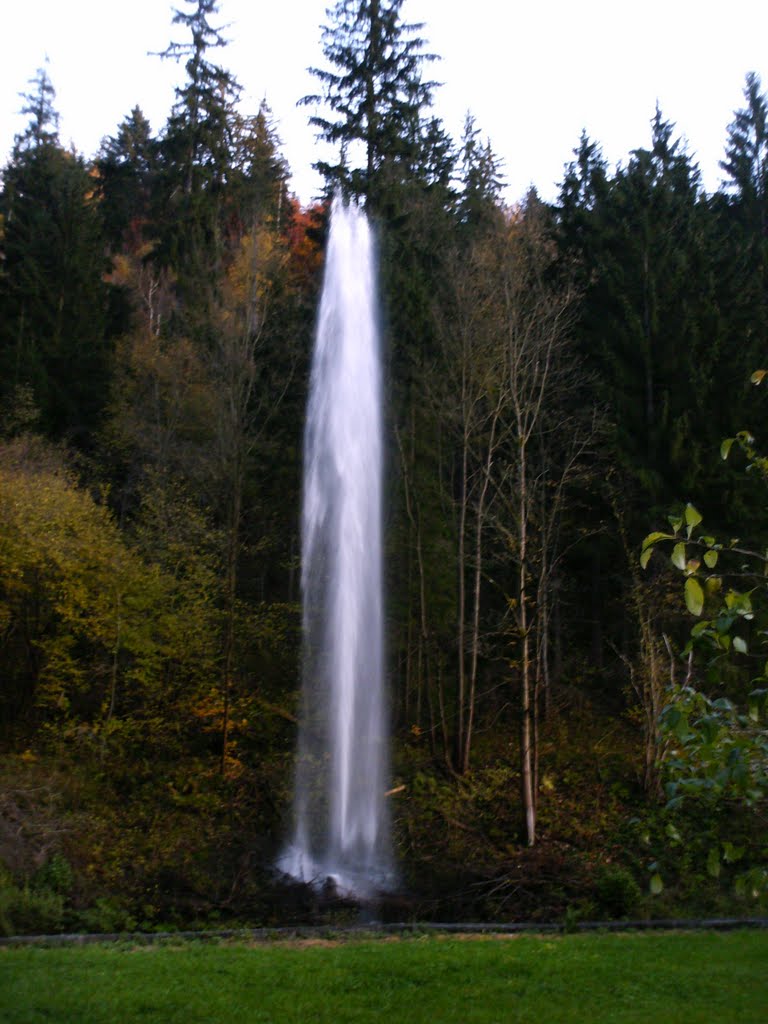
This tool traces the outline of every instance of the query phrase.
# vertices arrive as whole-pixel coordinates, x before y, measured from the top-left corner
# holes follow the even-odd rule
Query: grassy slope
[[[7,1024],[46,1022],[97,1024],[149,1021],[167,1024],[213,1024],[231,1021],[328,1024],[371,1021],[414,1022],[504,1022],[623,1024],[661,1020],[683,1024],[764,1024],[768,1002],[768,932],[603,935],[475,941],[429,938],[388,942],[372,941],[337,945],[191,946],[135,948],[0,949],[0,1018]]]

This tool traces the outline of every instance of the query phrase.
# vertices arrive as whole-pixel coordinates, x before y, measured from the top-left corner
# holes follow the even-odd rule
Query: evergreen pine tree
[[[729,377],[743,382],[763,362],[768,336],[768,100],[761,90],[760,78],[751,72],[747,76],[744,94],[747,106],[735,112],[734,121],[729,125],[725,158],[720,165],[727,175],[724,194],[715,198],[713,207],[718,217],[720,240],[717,284],[722,296],[722,308],[727,311],[732,338]]]
[[[733,122],[729,125],[725,159],[719,164],[728,176],[727,186],[738,202],[759,225],[762,232],[766,232],[768,209],[768,101],[761,91],[760,78],[754,73],[748,73],[744,92],[746,106],[735,113]]]
[[[25,104],[21,110],[21,115],[28,114],[30,118],[27,128],[15,139],[15,149],[18,153],[47,144],[59,144],[58,128],[59,122],[59,115],[54,105],[56,93],[48,74],[47,69],[43,67],[38,69],[34,78],[27,83],[36,87],[34,92],[22,94]]]
[[[277,132],[272,112],[266,101],[262,101],[257,114],[252,116],[235,115],[233,119],[233,146],[227,206],[230,231],[235,230],[246,231],[253,230],[255,224],[268,218],[279,227],[286,199],[286,185],[289,175],[288,164],[280,152],[281,142]]]
[[[106,233],[112,247],[116,252],[126,242],[133,247],[140,246],[150,213],[151,196],[155,181],[157,162],[157,142],[153,139],[150,124],[137,105],[118,127],[117,134],[103,139],[96,164],[101,184],[101,208]]]
[[[609,177],[599,149],[583,135],[576,159],[567,170],[558,210],[561,248],[566,258],[576,257],[584,293],[579,328],[584,356],[601,381],[604,399],[616,424],[616,459],[638,488],[644,502],[669,502],[700,464],[687,447],[691,437],[708,444],[712,416],[705,411],[711,398],[717,347],[712,275],[705,246],[706,207],[697,167],[658,108],[652,122],[651,146],[634,150],[626,166]]]
[[[310,120],[323,140],[339,147],[339,163],[334,165],[322,161],[315,165],[325,176],[330,187],[341,185],[348,193],[366,197],[376,205],[380,201],[385,179],[396,177],[396,167],[401,166],[401,174],[406,176],[414,161],[414,147],[418,147],[421,136],[422,111],[430,105],[434,83],[422,80],[422,65],[437,58],[424,52],[425,41],[419,34],[424,25],[404,23],[401,19],[402,0],[340,0],[328,12],[330,23],[323,29],[323,51],[332,69],[311,68],[323,88],[321,93],[304,97],[304,104],[325,104],[330,110],[329,116],[313,115]]]
[[[461,150],[461,193],[458,206],[458,218],[466,233],[472,234],[489,228],[498,222],[503,181],[499,161],[493,151],[489,140],[482,142],[474,117],[467,112],[464,127]]]
[[[5,312],[0,330],[0,387],[7,397],[17,389],[31,389],[43,427],[50,435],[85,442],[95,427],[107,399],[110,364],[106,328],[108,293],[103,277],[106,267],[103,236],[93,179],[81,157],[60,147],[57,128],[58,117],[52,104],[56,95],[46,72],[42,69],[34,80],[35,91],[25,96],[24,111],[30,114],[29,126],[16,139],[10,162],[3,172],[2,212],[5,219],[3,297]]]
[[[194,9],[186,13],[176,8],[172,24],[180,24],[190,31],[192,39],[187,42],[172,42],[159,56],[176,60],[185,59],[187,82],[176,90],[177,99],[163,141],[163,155],[172,164],[180,186],[187,195],[195,195],[204,190],[220,188],[225,181],[230,162],[230,115],[242,89],[231,73],[207,59],[207,51],[228,45],[220,29],[210,25],[209,17],[218,13],[219,0],[183,0]]]
[[[219,0],[183,0],[192,10],[175,10],[173,22],[189,30],[191,40],[184,42],[173,42],[159,55],[165,59],[185,60],[186,82],[176,90],[176,102],[159,145],[159,187],[155,191],[159,244],[154,257],[163,265],[171,266],[177,274],[179,291],[186,304],[187,319],[200,321],[211,298],[209,285],[220,275],[224,255],[223,232],[225,193],[230,174],[232,159],[235,104],[240,93],[240,86],[230,72],[209,60],[208,51],[226,46],[221,27],[212,26],[210,17],[218,13]]]

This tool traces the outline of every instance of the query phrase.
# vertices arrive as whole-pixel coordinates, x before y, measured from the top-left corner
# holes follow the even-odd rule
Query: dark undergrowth
[[[0,775],[0,934],[143,931],[304,924],[345,925],[374,917],[383,921],[516,921],[547,922],[753,915],[766,908],[758,901],[736,895],[727,869],[714,878],[669,842],[663,808],[646,798],[636,776],[638,737],[630,722],[582,714],[553,720],[542,733],[537,844],[531,849],[522,844],[517,751],[506,728],[478,734],[473,771],[460,778],[446,770],[423,737],[412,735],[395,747],[392,813],[400,882],[398,891],[362,908],[327,887],[319,891],[278,878],[271,866],[286,832],[291,756],[286,749],[250,771],[245,765],[223,778],[210,760],[183,758],[135,763],[127,756],[108,765],[64,751],[6,756]],[[694,810],[677,825],[695,835],[707,830]],[[663,876],[663,888],[652,895],[649,885],[654,874]]]

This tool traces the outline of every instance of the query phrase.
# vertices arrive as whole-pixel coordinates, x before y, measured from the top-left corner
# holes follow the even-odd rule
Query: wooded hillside
[[[743,106],[724,130],[723,189],[708,195],[676,125],[649,111],[649,133],[617,168],[606,164],[597,139],[578,139],[553,205],[531,192],[511,207],[501,202],[504,163],[470,115],[458,141],[433,114],[427,28],[402,20],[402,0],[341,1],[329,10],[316,97],[306,97],[319,133],[339,148],[337,164],[321,163],[327,198],[304,209],[293,195],[278,132],[279,111],[243,111],[237,82],[225,66],[217,0],[183,0],[165,57],[180,58],[180,83],[166,125],[154,128],[136,106],[90,158],[65,149],[59,140],[54,86],[43,67],[24,96],[28,123],[1,174],[0,265],[0,930],[123,927],[235,917],[269,922],[318,911],[309,894],[281,890],[270,868],[287,831],[300,673],[300,490],[306,385],[330,195],[336,190],[364,202],[378,234],[387,369],[387,632],[394,753],[393,813],[404,894],[397,916],[603,916],[742,908],[766,899],[765,581],[767,464],[760,454],[768,317],[768,99],[756,75],[747,74]]]

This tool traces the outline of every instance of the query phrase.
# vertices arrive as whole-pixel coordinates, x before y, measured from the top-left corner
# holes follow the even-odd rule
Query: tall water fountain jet
[[[388,732],[384,690],[381,488],[382,470],[382,392],[374,245],[370,225],[361,209],[336,197],[333,206],[311,376],[305,440],[302,533],[302,578],[304,645],[303,706],[295,787],[293,840],[278,862],[279,869],[299,880],[322,886],[331,877],[340,891],[363,899],[392,886],[392,862],[385,792],[388,773]]]

